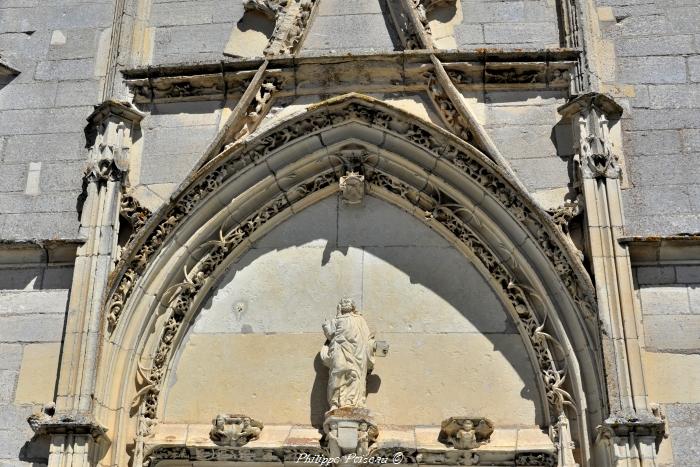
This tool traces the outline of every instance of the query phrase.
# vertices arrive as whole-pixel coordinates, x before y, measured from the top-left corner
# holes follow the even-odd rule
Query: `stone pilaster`
[[[605,456],[612,456],[612,465],[655,465],[653,458],[654,449],[650,449],[636,434],[636,427],[640,419],[651,425],[661,423],[661,419],[650,413],[644,379],[639,338],[639,318],[634,295],[631,264],[627,247],[618,243],[623,234],[624,222],[621,195],[621,169],[610,138],[611,129],[622,114],[622,108],[608,96],[596,93],[589,93],[579,96],[560,108],[559,112],[570,120],[574,144],[575,164],[575,184],[582,194],[586,221],[586,243],[596,289],[605,363],[607,371],[609,417],[605,425],[621,427],[634,425],[635,429],[625,430],[617,429],[598,440],[608,439],[609,449],[605,450]],[[639,463],[629,463],[634,457]]]
[[[128,104],[116,101],[107,101],[97,107],[88,118],[88,129],[89,156],[84,178],[85,197],[81,217],[81,234],[86,240],[77,253],[66,327],[64,349],[61,362],[56,407],[57,414],[63,414],[58,425],[42,424],[47,431],[51,427],[52,442],[49,466],[76,466],[91,465],[93,455],[90,451],[96,434],[93,429],[86,433],[87,428],[96,424],[92,420],[92,399],[95,383],[96,362],[100,333],[104,326],[101,310],[104,291],[116,255],[122,185],[127,175],[129,163],[129,150],[134,134],[143,115]]]

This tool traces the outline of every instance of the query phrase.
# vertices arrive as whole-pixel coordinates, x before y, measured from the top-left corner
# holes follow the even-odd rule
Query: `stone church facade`
[[[507,466],[694,466],[700,464],[700,97],[700,5],[685,0],[0,0],[0,466],[271,466],[340,463]]]

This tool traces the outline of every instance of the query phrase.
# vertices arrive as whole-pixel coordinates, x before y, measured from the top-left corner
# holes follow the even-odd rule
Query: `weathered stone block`
[[[662,187],[658,186],[646,186],[641,184],[630,190],[626,193],[625,200],[643,208],[646,215],[661,214],[667,215],[677,213],[690,213],[691,211],[689,196],[685,185],[672,185],[670,183]]]
[[[49,108],[53,106],[55,101],[57,85],[56,83],[36,83],[34,84],[21,84],[13,85],[4,92],[0,93],[0,109],[18,109],[41,108]]]
[[[464,13],[464,23],[510,23],[525,22],[525,2],[520,1],[498,2],[486,2],[466,0],[461,2]],[[528,2],[528,8],[530,8],[530,3],[533,3],[533,9],[536,2]]]
[[[462,23],[454,27],[454,34],[456,42],[460,46],[465,46],[484,45],[485,41],[483,25],[479,24],[466,24]]]
[[[538,158],[557,155],[557,148],[551,139],[552,131],[551,125],[523,125],[521,126],[510,126],[491,128],[488,131],[496,144],[501,150],[504,156],[510,159],[515,159]]]
[[[390,50],[394,50],[394,45],[390,34],[383,16],[378,14],[360,14],[344,16],[319,16],[312,23],[302,49],[306,51],[315,50],[339,50],[360,48]]]
[[[69,108],[49,109],[38,112],[34,110],[9,110],[2,112],[0,120],[0,135],[8,135],[12,136],[17,135],[63,133],[71,133],[77,130],[82,131],[84,127],[83,123],[86,116],[92,112],[92,107],[71,107]]]
[[[0,269],[0,290],[29,290],[40,287],[42,273],[42,269],[38,268],[6,268]]]
[[[46,57],[49,60],[81,59],[95,57],[97,50],[100,31],[97,29],[58,29],[53,31],[48,53]]]
[[[85,144],[85,137],[83,132],[68,133],[27,135],[16,135],[7,137],[4,149],[4,158],[5,162],[24,161],[67,160],[85,160],[87,156],[87,152],[84,148]]]
[[[680,132],[682,136],[683,144],[683,150],[687,152],[700,153],[700,129],[685,129]]]
[[[516,160],[511,161],[511,165],[524,184],[531,190],[565,187],[569,184],[569,178],[567,162],[557,157],[547,157],[543,158],[539,158]]]
[[[675,267],[677,280],[678,283],[691,284],[695,285],[700,284],[700,266],[688,265],[680,265]]]
[[[211,24],[165,27],[155,29],[153,63],[176,63],[191,59],[196,60],[221,59],[221,55],[231,30],[235,25],[231,23]]]
[[[167,154],[173,157],[180,154],[186,154],[194,160],[199,157],[213,136],[216,131],[216,127],[212,126],[199,126],[195,127],[162,128],[149,132],[144,144],[144,158],[147,166],[149,157],[158,154]],[[181,180],[181,175],[175,180]],[[176,181],[170,179],[166,181]],[[164,166],[160,169],[166,169]],[[143,180],[146,183],[151,183]]]
[[[9,343],[30,342],[57,342],[61,341],[64,316],[60,314],[27,314],[16,316],[4,316],[1,318],[0,333],[0,341]]]
[[[75,211],[77,216],[76,206],[79,193],[77,192],[66,192],[35,195],[28,195],[24,193],[0,193],[0,212],[7,214],[43,212],[66,212]]]
[[[674,286],[652,287],[643,287],[639,290],[642,303],[643,315],[668,315],[689,314],[688,296],[687,289],[684,285],[678,285]]]
[[[636,185],[658,185],[681,184],[694,184],[700,174],[700,170],[696,164],[689,158],[684,155],[668,155],[666,156],[655,156],[632,158],[628,158],[628,167],[632,182]],[[627,203],[629,195],[625,192],[625,199]]]
[[[0,192],[19,192],[24,191],[28,169],[28,164],[8,164],[4,163],[2,173],[0,173]]]
[[[700,287],[697,283],[696,285],[689,286],[688,289],[690,308],[690,312],[697,315],[700,315]]]
[[[557,46],[559,41],[556,23],[552,22],[536,22],[523,24],[495,23],[490,23],[484,24],[484,29],[485,43],[491,45],[522,44],[528,47],[544,47]]]
[[[700,403],[700,393],[691,389],[700,385],[700,355],[689,355],[674,353],[660,353],[647,351],[643,355],[644,370],[646,375],[654,375],[648,381],[648,392],[650,399],[657,403]]]
[[[700,83],[698,84],[664,85],[649,86],[649,104],[651,108],[663,109],[668,108],[700,108]]]
[[[680,35],[676,36],[656,35],[646,37],[623,37],[615,41],[616,53],[618,57],[635,56],[644,57],[649,56],[690,54],[695,52],[692,35]]]
[[[635,216],[627,214],[626,219],[625,233],[629,235],[675,235],[681,233],[700,231],[700,215],[691,214],[663,215]]]
[[[0,369],[5,370],[18,371],[19,369],[22,357],[22,346],[17,344],[0,344]]]
[[[643,131],[628,131],[624,133],[625,143],[625,152],[631,156],[673,154],[681,153],[681,132],[677,130],[647,130]],[[698,145],[698,151],[700,151],[700,145]]]
[[[0,404],[7,404],[11,402],[14,396],[16,383],[17,383],[17,372],[12,370],[0,370]]]
[[[179,183],[182,179],[182,174],[187,173],[191,170],[196,160],[201,156],[201,152],[193,151],[187,154],[178,153],[160,154],[149,155],[142,163],[140,181],[145,184]]]
[[[637,109],[632,116],[630,129],[642,130],[647,129],[680,129],[693,128],[697,127],[697,110],[689,109],[669,109],[661,111],[650,109]]]
[[[57,289],[62,289],[67,290],[71,287],[73,276],[73,266],[66,266],[64,267],[48,267],[44,272],[42,283],[42,290]]]
[[[383,0],[355,0],[351,2],[344,0],[324,0],[319,3],[317,15],[322,16],[332,16],[337,15],[342,12],[344,15],[365,14],[382,14],[382,9],[380,3]]]
[[[36,80],[54,81],[67,80],[82,80],[95,78],[95,60],[91,58],[86,59],[65,60],[49,61],[43,61],[37,64],[35,75]]]
[[[678,315],[667,314],[663,315],[646,315],[643,320],[644,325],[647,348],[651,350],[666,351],[691,351],[695,352],[700,351],[700,315]]]
[[[687,61],[688,65],[690,81],[694,82],[700,82],[700,55],[696,55],[694,56],[688,57]]]
[[[686,74],[685,59],[682,57],[668,57],[660,56],[658,57],[626,57],[618,59],[618,77],[621,82],[636,84],[642,84],[685,83],[687,78]]]
[[[56,106],[59,107],[65,106],[66,107],[78,105],[92,105],[97,104],[99,87],[99,82],[94,80],[88,80],[84,81],[67,81],[59,82],[56,97]]]
[[[43,404],[53,400],[61,347],[61,343],[28,344],[24,348],[23,358],[14,398],[15,404]]]
[[[65,312],[66,306],[68,299],[68,290],[32,291],[30,290],[25,292],[17,291],[0,293],[0,314],[10,314],[15,315],[20,314],[43,313],[54,313],[61,314]]]
[[[635,267],[637,279],[639,285],[647,285],[670,284],[676,282],[675,271],[673,266],[651,266],[647,267]]]
[[[68,187],[75,189],[82,186],[83,175],[86,164],[84,161],[64,161],[60,162],[47,162],[42,165],[40,184],[40,188],[42,192],[56,192],[63,191]]]
[[[27,214],[10,214],[4,215],[4,222],[0,231],[0,238],[11,240],[44,239],[79,239],[79,220],[76,211],[71,212],[38,213],[32,214],[32,224],[27,224]]]

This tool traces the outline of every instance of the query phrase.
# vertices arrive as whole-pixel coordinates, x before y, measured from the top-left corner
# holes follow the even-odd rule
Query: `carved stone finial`
[[[339,185],[343,200],[348,204],[352,205],[361,204],[364,198],[364,176],[354,171],[350,171],[344,176],[340,178]]]
[[[442,422],[441,429],[438,439],[439,441],[452,446],[456,449],[464,450],[476,448],[488,442],[494,430],[493,424],[490,420],[483,418],[461,417],[450,417]]]
[[[373,369],[375,346],[374,336],[369,329],[364,318],[356,307],[354,301],[348,298],[343,298],[338,305],[336,317],[332,320],[326,320],[322,327],[327,340],[321,350],[320,355],[323,362],[330,370],[327,394],[330,411],[343,407],[364,408],[366,400],[366,376]]]
[[[262,423],[244,415],[232,414],[218,414],[212,421],[213,426],[210,432],[210,438],[217,444],[231,446],[242,446],[259,437],[263,427]]]

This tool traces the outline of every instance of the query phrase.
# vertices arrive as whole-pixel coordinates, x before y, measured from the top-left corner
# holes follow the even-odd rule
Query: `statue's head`
[[[225,425],[225,416],[221,414],[218,414],[214,420],[213,422],[214,426],[218,429],[223,429]]]
[[[337,309],[339,314],[345,314],[350,313],[356,311],[356,307],[354,301],[350,298],[342,298],[339,303]]]

